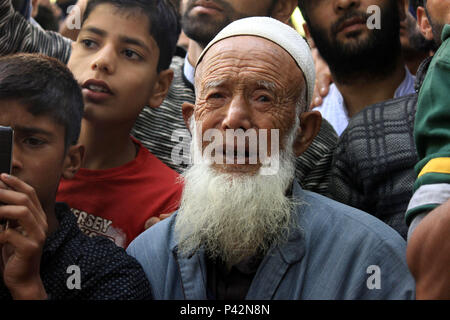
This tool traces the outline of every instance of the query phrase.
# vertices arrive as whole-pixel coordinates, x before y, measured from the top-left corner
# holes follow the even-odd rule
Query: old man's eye
[[[260,102],[269,102],[271,101],[270,97],[269,97],[265,95],[260,95],[259,97],[258,95],[257,101]]]
[[[214,93],[213,93],[208,96],[209,99],[220,99],[224,98],[224,95],[218,92]]]

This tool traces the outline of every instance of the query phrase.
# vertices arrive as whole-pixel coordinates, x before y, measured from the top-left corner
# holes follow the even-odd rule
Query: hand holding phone
[[[19,178],[12,175],[1,174],[0,179],[7,187],[0,191],[0,202],[4,203],[0,208],[0,216],[5,218],[12,223],[10,228],[0,233],[0,273],[3,278],[3,283],[8,289],[13,299],[46,299],[47,295],[40,274],[40,267],[42,254],[48,232],[48,226],[46,214],[42,207],[38,197],[34,188],[23,181]]]

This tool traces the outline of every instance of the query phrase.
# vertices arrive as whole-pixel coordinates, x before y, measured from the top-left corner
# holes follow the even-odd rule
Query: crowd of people
[[[0,299],[231,300],[450,299],[450,113],[445,109],[450,80],[450,3],[438,0],[103,0],[54,1],[38,0],[0,0],[0,125],[14,130],[11,172],[0,172],[0,220],[8,222],[0,226]],[[291,17],[298,6],[304,18],[304,37],[292,26]]]

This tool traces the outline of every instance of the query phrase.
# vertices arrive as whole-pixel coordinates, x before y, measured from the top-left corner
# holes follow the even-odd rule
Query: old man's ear
[[[321,113],[317,111],[310,111],[308,112],[304,112],[299,116],[300,120],[300,127],[298,130],[297,135],[294,141],[293,150],[296,157],[300,156],[304,152],[305,152],[312,142],[320,130],[322,121]]]
[[[195,106],[196,105],[186,102],[182,104],[182,112],[183,118],[187,128],[190,130],[191,121]]]

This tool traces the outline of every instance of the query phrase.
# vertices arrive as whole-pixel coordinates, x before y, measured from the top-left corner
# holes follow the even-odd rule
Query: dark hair
[[[309,25],[309,21],[310,22],[307,10],[308,6],[308,2],[312,0],[298,0],[298,8],[299,8],[304,19],[307,24]]]
[[[110,4],[121,10],[138,10],[148,17],[150,26],[149,32],[156,42],[159,48],[160,52],[157,68],[158,72],[169,68],[171,61],[176,49],[176,46],[181,30],[178,11],[170,0],[89,0],[83,16],[83,23],[97,6],[103,4]]]
[[[53,13],[52,9],[45,5],[38,5],[38,10],[37,14],[34,18],[39,24],[43,29],[58,32],[59,28],[59,22],[57,18]]]
[[[423,0],[410,0],[410,4],[412,5],[415,10],[417,10],[418,5],[419,6],[423,7]]]
[[[39,54],[20,54],[0,57],[0,100],[13,99],[24,105],[33,116],[46,115],[65,128],[65,148],[72,144],[76,144],[79,136],[84,105],[81,90],[77,82],[68,68],[56,59]]]
[[[426,5],[426,0],[410,0],[410,1],[416,11],[417,9],[417,7],[420,6],[425,7]]]

